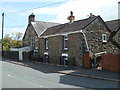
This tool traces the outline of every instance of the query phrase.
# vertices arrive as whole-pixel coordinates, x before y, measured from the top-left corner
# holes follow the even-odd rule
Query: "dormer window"
[[[106,34],[102,34],[102,41],[103,43],[107,43],[107,35]]]
[[[64,50],[68,50],[68,36],[64,36],[63,44],[64,48]]]

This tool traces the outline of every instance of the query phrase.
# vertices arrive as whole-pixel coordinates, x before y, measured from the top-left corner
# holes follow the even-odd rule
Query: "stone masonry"
[[[75,58],[75,65],[79,67],[82,67],[83,65],[83,56],[87,48],[86,47],[85,39],[84,38],[82,33],[76,33],[72,34],[73,33],[69,34],[68,35],[68,50],[63,50],[63,36],[61,35],[48,37],[48,48],[49,46],[48,50],[45,50],[45,45],[44,47],[45,41],[45,39],[44,38],[40,38],[40,57],[44,57],[44,52],[48,52],[49,57],[50,61],[50,63],[53,63],[60,64],[60,58],[62,54],[63,53],[64,53],[68,54],[68,58],[72,57]],[[82,30],[84,31],[87,38],[88,45],[90,50],[93,54],[105,51],[108,53],[112,53],[115,54],[119,53],[116,51],[118,50],[115,46],[110,43],[112,42],[103,43],[102,40],[102,34],[106,34],[107,35],[107,39],[109,38],[110,34],[110,33],[106,27],[102,19],[98,18],[85,28]]]

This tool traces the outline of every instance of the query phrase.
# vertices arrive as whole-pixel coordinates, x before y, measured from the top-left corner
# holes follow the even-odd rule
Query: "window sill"
[[[106,41],[102,41],[103,44],[106,44],[108,42]]]
[[[62,49],[66,51],[69,49],[67,48]]]

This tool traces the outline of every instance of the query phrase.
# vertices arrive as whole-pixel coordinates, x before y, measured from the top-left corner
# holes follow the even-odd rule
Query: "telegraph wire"
[[[47,5],[43,5],[43,6],[31,9],[22,11],[10,13],[11,14],[15,14],[25,12],[33,10],[38,9],[45,7],[51,6],[62,3],[64,2],[58,2],[56,3],[49,4]]]
[[[42,8],[46,7],[51,6],[62,3],[66,1],[70,1],[69,0],[65,0],[63,1],[54,3],[46,5],[43,5],[43,6],[31,9],[22,11],[10,13],[8,14],[15,14],[25,12],[33,10]],[[10,28],[15,27],[26,27],[26,25],[17,25],[13,26],[4,26],[7,27],[12,27]],[[5,17],[6,15],[8,19],[9,17],[9,16],[5,14]],[[10,19],[11,21],[13,20],[11,19]]]
[[[25,12],[33,10],[42,8],[55,5],[57,4],[64,3],[62,2],[57,2],[55,3],[50,4],[46,5],[43,5],[43,6],[31,9],[22,11],[10,13],[8,14],[15,14]],[[15,27],[25,27],[27,25],[16,25],[18,26],[14,25],[16,26],[4,26],[7,27],[12,27],[10,28]],[[9,20],[14,22],[13,19],[11,19],[6,13],[5,15]],[[15,22],[16,22],[16,21],[15,20]]]

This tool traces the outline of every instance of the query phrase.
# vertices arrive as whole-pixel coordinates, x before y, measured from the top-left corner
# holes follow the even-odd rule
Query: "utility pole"
[[[4,13],[2,13],[2,58],[3,56],[3,40],[4,28]]]

